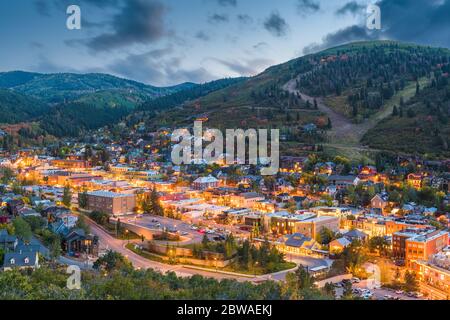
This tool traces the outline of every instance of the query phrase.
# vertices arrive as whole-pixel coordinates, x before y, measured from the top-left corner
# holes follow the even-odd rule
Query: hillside
[[[448,76],[450,69],[450,65],[442,66],[442,72],[436,72],[436,76],[432,79],[430,87],[420,88],[418,92],[414,97],[407,101],[402,101],[392,109],[392,113],[387,118],[380,122],[363,137],[362,142],[373,148],[402,152],[412,154],[424,155],[431,158],[446,158],[450,157],[450,126],[449,122],[450,112],[450,83]]]
[[[7,89],[0,89],[0,124],[8,123],[13,124],[25,121],[29,121],[37,118],[44,114],[49,109],[47,105],[35,99],[15,92]]]
[[[450,51],[447,49],[427,47],[390,41],[375,41],[348,44],[299,58],[269,68],[262,73],[245,81],[207,95],[178,108],[155,117],[155,122],[167,125],[180,126],[192,125],[193,120],[199,117],[208,119],[207,125],[211,127],[225,128],[242,127],[273,127],[281,129],[284,143],[289,151],[296,154],[302,146],[312,144],[335,148],[352,148],[358,151],[366,149],[365,145],[375,146],[365,141],[361,143],[362,137],[392,113],[393,106],[399,104],[402,99],[404,103],[415,96],[416,86],[426,87],[430,85],[434,74],[444,73],[450,62]],[[315,123],[317,132],[305,134],[304,124]]]
[[[130,126],[139,123],[148,119],[153,119],[156,112],[163,112],[168,109],[173,108],[191,99],[200,97],[213,91],[221,89],[238,82],[243,81],[244,77],[234,79],[224,79],[202,84],[184,84],[170,89],[179,91],[158,98],[148,99],[144,102],[139,102],[132,96],[123,96],[120,103],[115,102],[118,100],[115,92],[107,91],[99,92],[103,95],[101,99],[99,95],[94,96],[90,95],[86,95],[74,102],[52,106],[48,113],[41,121],[41,126],[46,132],[59,137],[64,136],[77,136],[85,131],[90,130],[109,125],[114,125],[122,119],[126,118]],[[132,106],[135,104],[139,105],[136,107]]]

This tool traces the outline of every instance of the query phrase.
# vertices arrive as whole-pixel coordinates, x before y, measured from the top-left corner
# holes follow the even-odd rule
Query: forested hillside
[[[33,98],[29,97],[23,95],[7,89],[0,89],[0,124],[8,123],[13,124],[25,121],[29,121],[38,117],[42,115],[48,111],[49,107],[45,104]]]
[[[401,101],[399,105],[395,105],[392,110],[392,115],[388,118],[382,121],[364,136],[363,142],[373,148],[425,155],[432,157],[450,157],[450,127],[449,123],[450,111],[450,82],[448,78],[449,71],[449,64],[442,67],[441,72],[436,72],[436,77],[431,80],[431,86],[424,88],[418,88],[416,95],[407,102]]]

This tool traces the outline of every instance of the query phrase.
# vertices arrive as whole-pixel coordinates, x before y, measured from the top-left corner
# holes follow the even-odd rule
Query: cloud
[[[40,49],[44,48],[44,46],[41,42],[33,41],[30,43],[30,47],[34,48],[35,49]]]
[[[243,24],[251,24],[253,22],[253,18],[247,14],[238,14],[237,17],[238,21]]]
[[[309,14],[314,13],[320,10],[320,4],[318,1],[312,0],[298,0],[297,3],[297,11],[301,14]]]
[[[353,14],[351,15],[356,15],[363,12],[366,8],[366,6],[355,1],[350,1],[336,11],[336,15],[344,15],[348,13]]]
[[[140,54],[132,54],[120,59],[116,60],[107,67],[109,71],[126,78],[134,79],[141,82],[161,86],[173,85],[185,82],[191,82],[202,83],[216,78],[203,68],[189,69],[184,69],[181,64],[182,58],[174,56],[168,56],[173,52],[168,48],[164,49],[154,50]]]
[[[364,20],[358,25],[353,25],[329,34],[323,38],[320,44],[314,43],[309,45],[302,50],[306,54],[353,41],[366,40],[387,39],[443,47],[450,47],[450,21],[449,17],[450,7],[450,0],[442,0],[438,1],[422,0],[407,1],[403,0],[382,0],[377,3],[380,7],[381,11],[381,24],[382,30],[375,30],[371,31],[366,28]]]
[[[134,44],[147,44],[155,42],[170,33],[165,29],[164,18],[167,9],[163,4],[158,1],[152,0],[128,0],[122,10],[114,16],[110,24],[112,32],[101,34],[87,41],[87,46],[95,51],[104,51]],[[109,1],[103,0],[105,4]]]
[[[226,66],[227,68],[241,76],[253,76],[261,72],[265,69],[274,64],[273,60],[262,58],[258,58],[242,61],[233,60],[231,61],[222,59],[214,58],[209,59],[217,62],[222,65]]]
[[[222,6],[231,6],[236,7],[237,5],[237,0],[217,0],[218,4]]]
[[[50,16],[50,7],[48,1],[42,0],[35,0],[33,3],[36,10],[40,15],[45,16]]]
[[[273,35],[277,37],[281,37],[287,34],[289,27],[284,18],[281,17],[278,12],[274,12],[265,20],[264,24],[264,28],[268,31]]]
[[[320,44],[314,43],[307,46],[303,49],[303,53],[306,54],[314,53],[328,48],[351,42],[362,40],[374,40],[378,38],[377,33],[370,33],[368,29],[364,25],[364,27],[354,25],[337,31],[329,34],[325,36]]]
[[[210,16],[209,15],[208,21],[211,23],[225,23],[229,21],[229,18],[227,14],[220,14],[216,13]]]
[[[210,40],[210,36],[203,31],[200,31],[195,34],[195,38],[196,38],[203,41],[208,41]]]
[[[266,42],[258,42],[257,44],[253,45],[253,49],[258,50],[263,50],[269,46]]]

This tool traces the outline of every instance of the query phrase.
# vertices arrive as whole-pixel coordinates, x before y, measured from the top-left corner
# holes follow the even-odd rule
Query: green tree
[[[419,282],[418,282],[416,273],[412,271],[407,270],[405,273],[404,279],[405,281],[405,290],[408,292],[417,292],[419,289]]]
[[[120,253],[108,250],[105,255],[94,262],[93,268],[97,270],[103,270],[107,272],[110,272],[122,270],[132,270],[132,266],[130,262]]]
[[[15,231],[15,235],[21,239],[26,242],[30,241],[32,237],[32,231],[30,226],[22,217],[18,217],[14,219],[13,224]]]
[[[62,199],[62,203],[67,207],[70,207],[72,198],[72,193],[71,189],[69,185],[66,185],[64,188]]]
[[[79,207],[83,209],[86,209],[88,205],[88,197],[87,192],[85,189],[83,192],[79,194],[78,199]]]
[[[75,227],[80,229],[84,230],[85,233],[88,234],[90,233],[90,228],[86,221],[85,215],[81,214],[79,216],[78,214],[78,219]]]

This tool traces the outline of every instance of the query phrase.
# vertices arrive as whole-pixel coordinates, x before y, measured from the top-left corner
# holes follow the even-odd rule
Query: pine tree
[[[72,193],[71,189],[69,185],[66,185],[64,188],[62,200],[62,202],[66,207],[70,207],[72,198]]]
[[[398,116],[399,112],[397,107],[398,106],[394,105],[392,115],[394,116]]]

